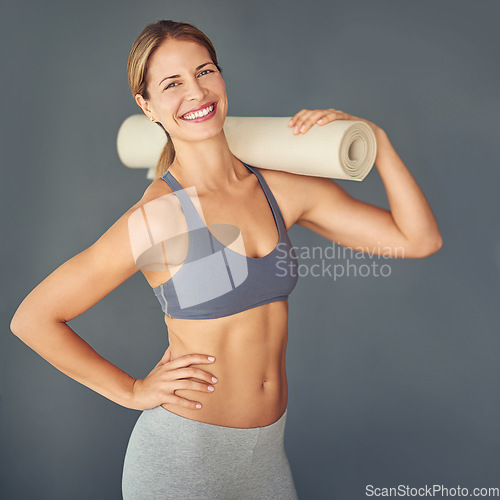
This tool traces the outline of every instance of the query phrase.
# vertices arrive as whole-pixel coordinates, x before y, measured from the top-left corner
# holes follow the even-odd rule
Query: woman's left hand
[[[315,124],[322,126],[335,120],[347,120],[362,121],[368,124],[376,134],[381,128],[368,120],[351,115],[337,109],[330,108],[330,109],[313,110],[303,109],[294,115],[289,122],[289,127],[294,129],[293,132],[296,135],[305,133]]]

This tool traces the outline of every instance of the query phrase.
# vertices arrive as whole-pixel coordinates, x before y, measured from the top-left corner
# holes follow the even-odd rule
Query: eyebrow
[[[160,82],[158,85],[160,85],[166,80],[174,78],[180,78],[181,75],[171,75],[173,76],[166,77],[161,81]],[[197,71],[205,66],[210,64],[214,64],[215,65],[212,61],[201,64],[196,68],[196,72]]]

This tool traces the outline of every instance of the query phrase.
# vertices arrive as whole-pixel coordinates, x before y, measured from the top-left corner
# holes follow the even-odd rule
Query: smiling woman
[[[146,223],[152,235],[163,235],[166,256],[153,270],[151,259],[142,260],[141,269],[161,303],[169,333],[170,347],[158,370],[135,384],[136,403],[143,411],[132,433],[124,463],[123,498],[139,498],[147,491],[162,498],[196,498],[204,492],[205,498],[296,497],[295,487],[283,444],[287,400],[284,362],[287,334],[287,298],[298,278],[289,274],[288,279],[273,277],[276,240],[291,247],[279,207],[263,177],[258,170],[237,160],[229,151],[223,129],[228,107],[226,90],[215,53],[202,37],[172,36],[170,29],[182,30],[176,22],[160,21],[168,33],[150,54],[142,81],[129,74],[131,89],[144,114],[164,128],[172,147],[171,164],[159,163],[159,177],[151,185],[144,199],[148,214]],[[239,229],[246,244],[241,253],[233,251],[209,231],[207,222],[220,219]],[[196,360],[178,367],[175,362],[194,353],[207,353],[215,358],[209,372],[199,373],[203,366]],[[159,202],[173,196],[162,218],[151,214],[161,211]],[[133,48],[128,68],[137,67],[133,58],[141,52]],[[165,238],[166,218],[176,229]],[[154,37],[157,24],[146,28]],[[248,217],[248,206],[254,207],[254,217]],[[178,381],[169,387],[165,382],[173,377]],[[155,490],[151,492],[151,476],[155,477]],[[141,35],[136,43],[144,43],[146,39]],[[166,465],[161,468],[155,466],[160,461]]]
[[[298,497],[284,445],[288,395],[285,363],[288,334],[288,298],[297,283],[297,257],[286,232],[297,223],[347,248],[365,248],[376,254],[403,248],[405,257],[424,257],[438,250],[441,244],[439,229],[423,193],[392,146],[385,132],[373,123],[335,109],[298,111],[289,122],[289,134],[305,134],[312,126],[321,126],[336,120],[363,120],[373,129],[378,144],[375,162],[390,203],[390,211],[353,199],[332,180],[263,169],[241,162],[229,149],[223,128],[228,108],[226,89],[213,44],[202,32],[190,24],[165,20],[146,26],[133,45],[128,60],[129,83],[134,99],[145,115],[158,124],[169,137],[154,178],[138,202],[91,246],[59,267],[24,299],[10,324],[13,332],[60,371],[122,406],[142,410],[131,434],[124,459],[122,484],[124,500],[199,498],[246,499],[281,498],[291,500]],[[134,379],[94,351],[66,323],[90,308],[137,271],[141,271],[159,300],[168,332],[169,346],[159,362],[144,379]]]
[[[179,59],[170,61],[165,60],[165,51],[161,49],[162,42],[168,38],[171,43],[179,41],[189,42],[193,51],[201,52],[198,56],[202,62],[195,67],[187,68],[188,73],[193,73],[193,78],[212,79],[217,78],[223,86],[222,69],[218,63],[217,56],[214,46],[207,36],[191,24],[166,20],[162,20],[145,28],[134,44],[129,56],[128,63],[129,86],[138,104],[142,109],[147,100],[158,97],[166,92],[170,93],[182,86],[183,80],[187,75],[180,72],[169,76],[168,69],[173,68],[183,68],[183,63],[180,51],[177,55]],[[167,136],[167,141],[157,166],[155,178],[159,178],[169,167],[175,156],[175,152],[169,130],[164,127],[158,115],[146,113],[147,116],[164,130]],[[157,60],[164,61],[159,64]],[[167,73],[162,73],[164,68]],[[190,111],[186,109],[185,114]],[[198,108],[193,108],[194,112]]]

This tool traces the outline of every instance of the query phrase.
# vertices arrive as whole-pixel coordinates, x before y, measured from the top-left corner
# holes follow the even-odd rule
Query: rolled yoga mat
[[[229,148],[237,158],[251,165],[265,169],[285,171],[298,174],[348,180],[363,180],[372,168],[375,160],[377,148],[375,135],[369,125],[362,121],[336,120],[323,126],[315,125],[305,134],[294,135],[288,124],[291,117],[238,117],[226,116],[224,130]],[[153,179],[156,165],[167,139],[161,127],[149,120],[143,114],[136,114],[127,118],[120,127],[117,139],[117,147],[120,160],[129,168],[149,168],[147,178]]]

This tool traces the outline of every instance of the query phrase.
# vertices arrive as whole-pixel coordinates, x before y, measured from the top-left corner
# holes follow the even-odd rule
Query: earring
[[[150,120],[154,122],[155,121],[154,117],[150,117]]]

